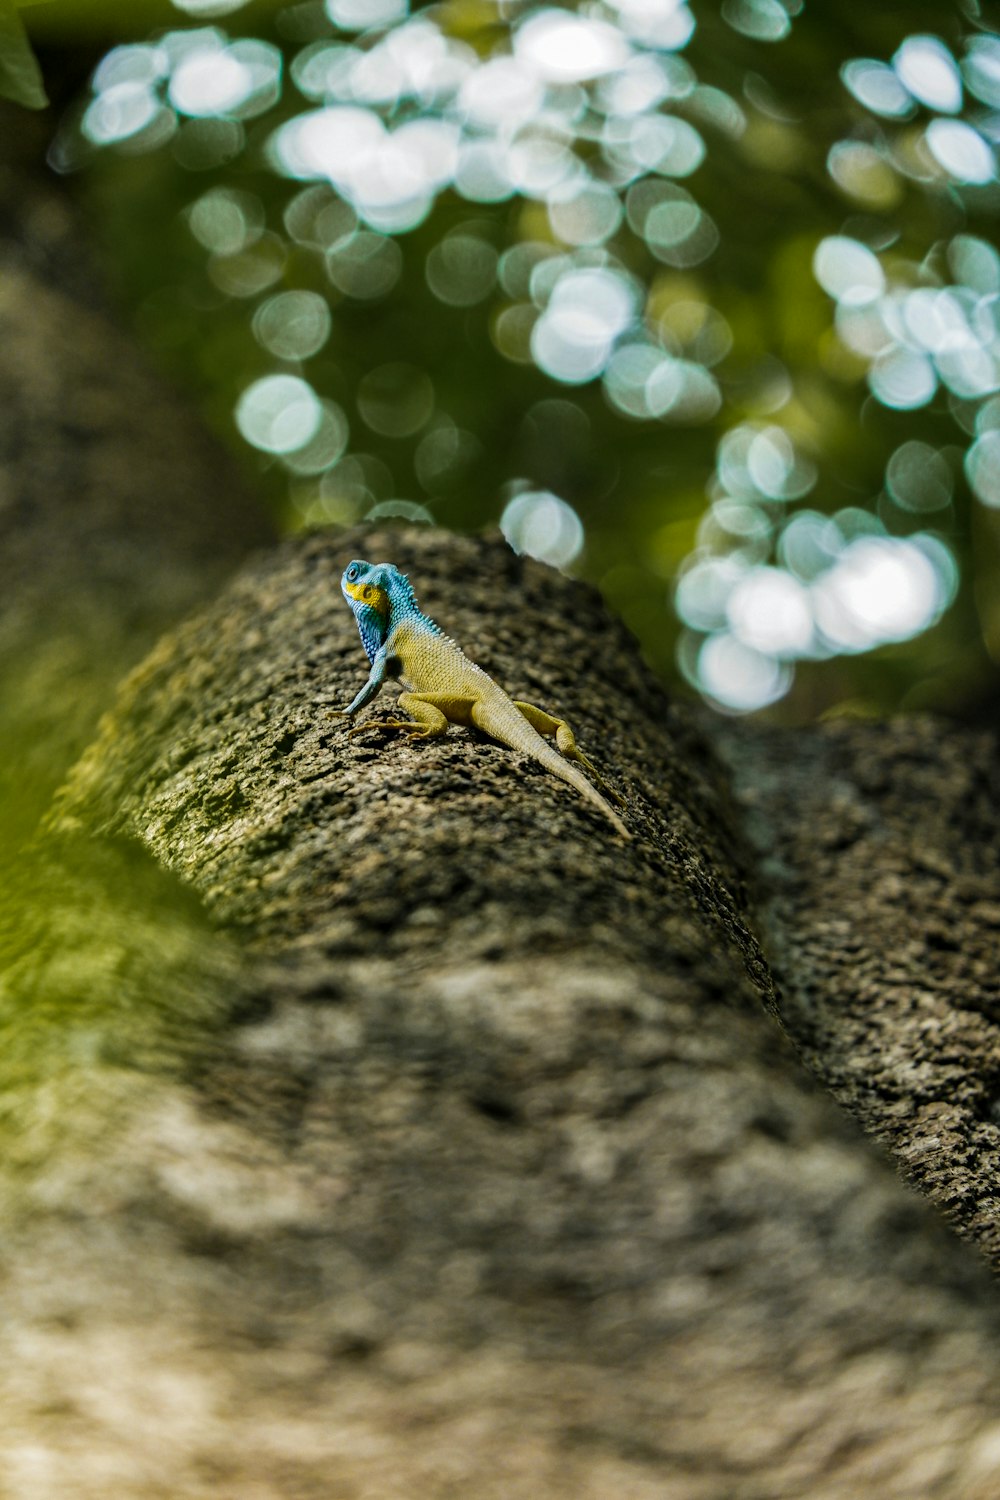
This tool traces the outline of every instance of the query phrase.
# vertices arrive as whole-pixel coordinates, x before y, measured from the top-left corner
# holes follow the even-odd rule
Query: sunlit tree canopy
[[[975,1],[884,8],[818,6],[802,0],[603,0],[567,7],[516,0],[325,0],[243,11],[237,0],[177,0],[174,26],[110,48],[56,134],[50,161],[85,184],[108,249],[111,281],[160,359],[201,393],[214,425],[245,453],[290,529],[396,514],[462,528],[499,524],[515,548],[593,578],[638,634],[652,662],[729,711],[950,706],[976,694],[1000,651],[1000,257],[997,252],[1000,43],[993,14]]]

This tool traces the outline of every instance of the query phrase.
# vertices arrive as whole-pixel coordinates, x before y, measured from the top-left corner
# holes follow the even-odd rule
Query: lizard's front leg
[[[383,686],[387,673],[387,654],[383,645],[377,653],[372,663],[368,679],[349,706],[342,710],[337,711],[340,715],[350,718],[376,696]]]
[[[529,723],[541,734],[555,739],[557,749],[567,760],[579,763],[588,773],[609,798],[623,808],[626,802],[604,780],[591,762],[578,748],[573,732],[568,723],[527,702],[514,700],[515,706]]]

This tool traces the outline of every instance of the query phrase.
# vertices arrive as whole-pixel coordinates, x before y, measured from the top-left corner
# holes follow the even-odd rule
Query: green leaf
[[[8,98],[29,108],[42,109],[48,104],[40,70],[23,25],[12,0],[0,0],[0,96]]]

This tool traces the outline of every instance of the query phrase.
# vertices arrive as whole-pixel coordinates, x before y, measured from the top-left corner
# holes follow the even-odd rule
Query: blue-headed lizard
[[[354,726],[349,732],[352,736],[368,728],[410,730],[409,739],[418,740],[445,735],[449,723],[479,728],[496,740],[536,760],[575,789],[610,820],[618,833],[627,838],[631,835],[619,816],[577,767],[582,766],[599,780],[595,769],[577,747],[569,725],[531,704],[511,699],[490,676],[469,659],[419,607],[407,577],[391,564],[354,560],[343,570],[341,589],[354,614],[371,668],[367,682],[343,713],[349,718],[373,700],[388,678],[399,678],[407,689],[398,697],[398,707],[412,718]],[[556,749],[542,737],[553,737]]]

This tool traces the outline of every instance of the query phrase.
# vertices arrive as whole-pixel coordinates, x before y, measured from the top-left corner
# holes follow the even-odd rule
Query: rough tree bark
[[[781,1015],[812,1066],[918,1174],[989,1251],[994,1082],[995,741],[940,726],[837,727],[781,739],[729,729],[718,761],[696,716],[670,706],[592,593],[486,542],[422,530],[321,535],[268,550],[157,644],[110,704],[110,683],[163,623],[209,592],[219,549],[243,547],[253,513],[165,395],[152,428],[131,407],[139,378],[100,386],[102,419],[64,423],[36,352],[25,397],[60,443],[61,503],[6,449],[9,593],[27,627],[6,637],[19,695],[42,673],[70,699],[10,701],[18,735],[0,740],[10,788],[46,735],[42,789],[86,735],[100,705],[111,709],[32,843],[7,860],[0,923],[0,1488],[9,1500],[247,1500],[471,1496],[492,1500],[853,1500],[857,1496],[992,1500],[1000,1487],[1000,1318],[986,1269],[809,1077],[774,1017]],[[356,739],[329,712],[357,687],[365,662],[335,580],[353,553],[379,553],[411,568],[423,602],[514,692],[560,708],[627,799],[636,839],[627,846],[564,785],[468,731],[429,745]],[[39,326],[69,361],[74,323],[103,339],[88,311],[58,297]],[[135,477],[149,466],[177,490],[180,542]],[[102,659],[79,704],[68,662],[75,630]],[[89,465],[97,433],[131,433],[127,460]],[[49,679],[37,624],[49,606],[58,625]],[[31,343],[20,284],[6,345]],[[104,380],[95,356],[79,378]]]
[[[1000,1203],[996,1170],[1000,1152],[1000,761],[996,733],[965,731],[925,717],[882,724],[838,723],[803,734],[741,732],[723,737],[749,838],[755,846],[763,935],[782,987],[782,1017],[811,1069],[892,1153],[906,1174],[932,1196],[958,1230],[978,1244],[995,1270],[1000,1269]]]
[[[983,1272],[808,1080],[766,1009],[775,1004],[722,779],[705,744],[644,673],[631,644],[589,591],[513,557],[502,544],[412,531],[321,536],[287,543],[248,567],[215,602],[166,638],[133,676],[57,800],[43,846],[50,863],[88,838],[136,841],[197,896],[223,935],[213,940],[193,911],[174,950],[155,944],[156,984],[171,995],[171,963],[201,1007],[182,1040],[183,1005],[145,1057],[139,1025],[109,1061],[98,1039],[118,1018],[90,1015],[91,1057],[116,1078],[97,1161],[55,1132],[25,1164],[9,1229],[4,1374],[6,1484],[19,1500],[40,1445],[51,1493],[142,1495],[405,1495],[714,1497],[993,1496],[1000,1470],[1000,1327]],[[347,740],[330,708],[346,700],[364,667],[355,630],[335,586],[342,561],[356,553],[392,556],[419,578],[424,602],[516,693],[557,704],[628,797],[637,840],[625,846],[569,789],[468,732],[428,746]],[[81,1079],[69,1069],[51,1086],[70,1116]],[[45,994],[45,965],[22,953],[20,979]]]

